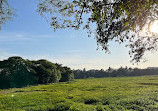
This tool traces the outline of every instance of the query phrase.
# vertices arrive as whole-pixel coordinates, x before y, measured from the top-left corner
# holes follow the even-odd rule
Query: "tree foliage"
[[[37,61],[32,61],[33,64],[32,68],[35,70],[39,85],[40,84],[45,84],[59,82],[61,75],[59,69],[58,71],[56,65],[46,60],[39,60]]]
[[[26,62],[28,61],[26,61],[20,57],[11,57],[9,58],[7,59],[9,60],[0,61],[0,70],[1,68],[0,75],[0,88],[18,87],[22,87],[30,85],[35,84],[35,78],[33,74],[33,69],[30,68],[28,63]]]
[[[74,79],[74,75],[72,70],[71,69],[67,67],[63,67],[63,72],[62,70],[60,82],[72,81]]]
[[[108,45],[109,41],[115,41],[121,43],[127,42],[126,46],[130,47],[130,49],[129,53],[132,58],[133,63],[134,62],[140,62],[145,52],[155,50],[157,46],[158,36],[157,34],[150,32],[150,31],[147,27],[151,22],[158,19],[158,1],[156,0],[40,0],[40,2],[38,6],[38,11],[40,15],[46,18],[54,29],[63,28],[71,28],[78,29],[82,27],[83,25],[83,29],[87,29],[89,36],[90,36],[92,32],[92,28],[91,24],[96,24],[96,33],[95,37],[97,41],[97,44],[102,47],[102,49],[109,53]],[[145,29],[145,35],[141,34],[143,29]],[[87,21],[84,20],[87,19]]]
[[[63,82],[70,81],[74,79],[73,73],[71,69],[67,67],[62,67],[60,64],[60,69],[58,65],[53,63],[46,60],[39,60],[35,61],[25,60],[20,57],[11,57],[6,60],[2,61],[0,61],[0,88],[4,89],[5,88],[23,87],[31,85],[40,84],[46,84],[60,82],[58,81]]]
[[[9,2],[8,4],[8,0],[0,0],[0,30],[3,24],[4,25],[5,25],[7,21],[12,20],[12,16],[14,15],[13,11],[14,9],[10,7]]]
[[[115,69],[108,67],[110,68],[106,70],[100,69],[102,70],[86,70],[88,71],[80,70],[76,70],[72,71],[74,72],[74,78],[77,79],[90,78],[94,77],[95,78],[112,77],[122,77],[137,76],[141,76],[154,75],[158,75],[158,67],[153,68],[155,67],[153,67],[144,69],[133,68],[123,67],[125,68],[121,67],[117,69]]]

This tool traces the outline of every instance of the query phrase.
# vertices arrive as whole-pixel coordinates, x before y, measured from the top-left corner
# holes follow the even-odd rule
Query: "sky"
[[[133,65],[130,61],[131,59],[128,54],[129,49],[124,46],[114,42],[110,42],[109,47],[111,53],[107,54],[101,50],[101,46],[97,51],[97,44],[94,36],[88,37],[86,31],[82,30],[65,29],[54,31],[48,22],[37,13],[37,0],[8,0],[11,6],[16,9],[16,16],[12,19],[14,20],[9,22],[4,26],[0,32],[0,61],[12,56],[20,56],[26,59],[35,60],[42,59],[46,59],[52,62],[57,63],[63,64],[63,66],[67,66],[73,69],[84,69],[82,68],[91,69],[107,69],[108,67],[117,68],[123,66],[143,68],[150,67],[157,67],[158,61],[157,57],[158,53],[157,52],[153,53],[146,53],[145,56],[148,61]]]

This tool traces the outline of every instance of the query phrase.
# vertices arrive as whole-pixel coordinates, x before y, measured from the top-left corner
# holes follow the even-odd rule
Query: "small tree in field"
[[[74,75],[72,70],[71,69],[67,67],[63,67],[63,72],[62,70],[60,82],[72,81],[74,79]]]

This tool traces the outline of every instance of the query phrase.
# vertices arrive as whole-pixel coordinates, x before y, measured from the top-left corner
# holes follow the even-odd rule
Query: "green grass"
[[[109,78],[100,78],[96,79],[96,78],[76,80],[72,82],[68,83],[61,83],[46,85],[33,86],[24,88],[16,88],[4,90],[0,90],[0,111],[68,111],[124,111],[131,111],[135,110],[140,111],[158,111],[158,76],[146,76],[142,77],[131,77]]]

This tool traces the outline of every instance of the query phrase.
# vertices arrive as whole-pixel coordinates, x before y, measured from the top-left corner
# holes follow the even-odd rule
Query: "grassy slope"
[[[158,111],[158,76],[146,76],[142,77],[132,77],[110,78],[105,78],[77,80],[73,82],[69,83],[62,83],[47,85],[33,86],[19,89],[15,88],[7,90],[0,90],[0,111],[56,111],[62,111],[66,110],[73,111],[97,111],[95,110],[102,111],[106,110],[109,111],[118,111],[131,110],[129,111],[135,110]]]

